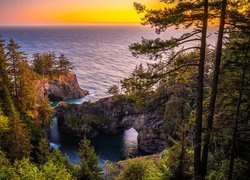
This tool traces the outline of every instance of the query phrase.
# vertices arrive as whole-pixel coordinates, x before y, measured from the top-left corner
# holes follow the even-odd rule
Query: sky
[[[99,24],[104,23],[111,23],[109,24],[118,23],[124,24],[131,23],[140,23],[140,15],[137,14],[133,6],[133,2],[139,2],[149,6],[150,7],[154,7],[159,6],[156,0],[0,0],[0,25],[24,25],[57,24],[89,24],[95,23]]]

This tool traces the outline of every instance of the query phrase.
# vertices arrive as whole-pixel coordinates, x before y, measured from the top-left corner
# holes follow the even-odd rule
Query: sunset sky
[[[133,6],[133,2],[140,2],[151,7],[160,6],[156,4],[157,0],[0,0],[0,25],[19,25],[60,24],[75,24],[98,23],[140,23],[140,17],[135,11]]]

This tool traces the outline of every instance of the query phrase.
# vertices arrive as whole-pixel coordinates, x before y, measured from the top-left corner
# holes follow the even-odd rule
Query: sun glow
[[[31,24],[73,24],[96,23],[139,23],[141,16],[137,14],[133,6],[133,2],[138,2],[146,5],[150,7],[160,7],[159,1],[155,0],[90,0],[92,1],[86,0],[44,0],[40,1],[28,0],[7,0],[9,1],[0,0],[0,25],[8,25]]]

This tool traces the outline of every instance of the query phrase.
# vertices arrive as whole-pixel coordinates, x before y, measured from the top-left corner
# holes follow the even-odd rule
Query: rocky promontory
[[[64,75],[60,75],[56,77],[48,77],[42,78],[37,81],[37,87],[38,97],[42,97],[46,94],[50,100],[53,101],[61,101],[70,99],[74,99],[83,97],[88,94],[88,91],[81,89],[79,85],[75,74],[68,74]]]
[[[85,135],[90,138],[96,137],[99,133],[112,134],[117,134],[121,132],[130,128],[134,128],[138,133],[138,146],[140,150],[146,153],[154,153],[162,151],[167,145],[167,140],[163,127],[164,120],[163,114],[160,109],[158,109],[156,104],[153,102],[145,108],[138,110],[135,105],[135,101],[125,96],[114,96],[112,97],[104,98],[94,103],[86,102],[80,105],[74,104],[60,103],[55,109],[55,114],[58,118],[59,127],[61,131],[68,133],[74,136],[81,137]]]

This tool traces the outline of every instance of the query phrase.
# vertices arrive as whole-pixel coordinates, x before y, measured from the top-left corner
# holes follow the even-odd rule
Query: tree
[[[35,79],[36,79],[35,75],[28,64],[27,61],[20,61],[18,65],[18,69],[19,69],[16,75],[17,78],[18,76],[17,83],[18,92],[17,97],[18,101],[17,102],[17,108],[19,111],[21,115],[30,116],[28,117],[36,118],[37,114],[37,98],[35,84]]]
[[[208,152],[212,128],[213,120],[215,109],[216,98],[218,89],[218,85],[220,69],[221,60],[222,52],[222,48],[224,31],[226,14],[227,2],[227,0],[222,0],[220,20],[219,30],[217,43],[215,59],[214,66],[213,77],[212,88],[209,106],[208,110],[207,123],[206,130],[204,138],[204,144],[202,154],[202,163],[201,161],[202,175],[204,179],[207,173],[207,168]]]
[[[5,137],[6,146],[5,149],[8,149],[8,155],[12,160],[16,159],[20,159],[24,157],[29,157],[29,155],[31,150],[30,137],[28,132],[23,123],[20,119],[18,112],[16,110],[10,94],[6,86],[4,86],[4,101],[3,99],[4,106],[2,106],[3,111],[5,116],[7,116],[9,120],[9,128]]]
[[[135,162],[133,161],[129,163],[122,172],[122,177],[119,179],[129,180],[133,180],[131,179],[136,180],[134,179],[139,180],[143,180],[147,178],[144,178],[148,175],[146,171],[147,165],[144,163],[140,161],[141,162]]]
[[[52,52],[46,52],[42,53],[37,53],[33,55],[33,59],[32,64],[33,70],[37,73],[43,76],[47,75],[49,76],[53,75],[54,70],[56,62],[56,57],[54,53]]]
[[[29,159],[25,158],[27,159],[17,160],[15,161],[13,167],[14,169],[15,167],[15,172],[18,177],[18,179],[24,179],[28,180],[41,179],[41,174],[38,167],[29,161]]]
[[[45,138],[47,134],[48,136],[48,133],[49,129],[52,116],[52,107],[50,105],[48,97],[43,97],[39,103],[38,112],[38,119],[41,123],[42,129],[43,131],[43,135]]]
[[[38,147],[38,151],[37,153],[39,161],[40,164],[44,164],[46,162],[50,159],[50,149],[48,141],[44,138],[42,138],[39,143]]]
[[[60,72],[58,73],[61,74],[67,74],[73,70],[74,69],[73,65],[64,54],[61,54],[58,58],[57,62],[56,71]]]
[[[159,39],[151,40],[142,39],[142,44],[135,43],[131,47],[132,53],[135,55],[145,54],[152,58],[164,58],[169,57],[164,67],[160,67],[163,69],[169,67],[170,64],[174,62],[175,58],[180,54],[188,50],[198,49],[200,53],[198,63],[197,84],[196,107],[195,133],[194,144],[194,165],[195,179],[201,179],[202,174],[201,167],[201,153],[202,131],[203,102],[204,74],[204,69],[206,54],[206,49],[207,27],[209,19],[209,13],[208,9],[209,7],[208,0],[204,0],[202,1],[162,1],[166,3],[166,4],[175,3],[177,4],[175,6],[170,8],[166,7],[164,9],[156,10],[147,10],[145,6],[139,4],[135,4],[138,12],[143,12],[147,13],[144,15],[143,24],[149,24],[153,27],[156,27],[156,32],[160,33],[167,30],[166,29],[170,27],[174,27],[179,28],[180,24],[187,28],[193,25],[201,29],[196,29],[189,33],[184,34],[179,38],[173,38],[173,37],[169,40],[164,41]],[[194,41],[200,42],[200,47],[196,47],[198,46],[184,48],[180,50],[176,53],[169,53],[174,47],[178,47],[188,42],[192,42]],[[192,66],[195,61],[191,61],[179,67],[185,67]],[[201,34],[201,38],[195,38],[193,37],[198,34]]]
[[[19,67],[19,63],[22,61],[26,60],[26,57],[25,57],[23,52],[19,51],[20,47],[12,38],[9,42],[9,43],[7,46],[7,50],[8,50],[6,54],[8,65],[8,71],[12,81],[13,81],[13,90],[14,90],[13,94],[16,99],[18,95],[18,84],[19,76],[18,78]]]
[[[2,132],[8,129],[8,125],[9,121],[8,123],[8,117],[4,116],[4,115],[1,109],[1,105],[0,107],[0,132]]]
[[[79,144],[79,148],[78,155],[81,160],[80,167],[81,165],[80,179],[89,180],[93,180],[100,179],[100,174],[101,170],[99,166],[98,168],[98,158],[95,153],[94,148],[90,145],[90,141],[85,138],[81,140]]]
[[[108,89],[107,93],[113,95],[118,95],[119,93],[119,87],[115,84],[111,86],[108,88]]]
[[[41,170],[42,176],[41,174],[41,179],[56,179],[71,180],[75,179],[70,173],[68,169],[62,164],[59,164],[55,163],[51,160],[45,163],[45,164],[41,166]]]
[[[238,95],[236,113],[235,111],[234,119],[234,123],[232,137],[232,141],[230,159],[228,177],[228,179],[232,179],[234,162],[235,157],[236,145],[236,140],[238,131],[239,121],[239,117],[241,105],[243,97],[243,93],[245,85],[245,79],[247,75],[246,75],[248,60],[250,44],[250,39],[248,36],[248,40],[246,43],[246,50],[243,65],[241,78],[240,82],[241,81],[240,87]]]
[[[7,72],[8,66],[7,61],[4,48],[4,42],[5,42],[2,38],[2,36],[0,36],[0,96],[1,96],[3,92],[3,88],[4,84],[6,86],[10,89],[11,87],[11,83],[9,78],[8,71]]]
[[[30,143],[30,135],[24,125],[19,118],[18,113],[15,111],[14,110],[10,116],[9,115],[10,122],[9,124],[10,128],[8,136],[9,144],[9,148],[8,150],[9,154],[8,154],[11,158],[12,160],[17,159],[21,159],[25,157],[28,158],[30,154],[31,148],[32,147]]]
[[[176,81],[177,82],[171,83],[167,86],[171,89],[171,94],[172,94],[165,107],[164,118],[164,128],[169,140],[173,145],[172,149],[176,155],[172,155],[171,159],[175,159],[173,166],[175,166],[173,171],[176,179],[187,179],[188,166],[190,159],[187,158],[187,152],[190,136],[189,138],[190,131],[189,131],[191,124],[189,120],[192,114],[192,110],[190,107],[190,99],[189,97],[191,88],[185,83]]]

